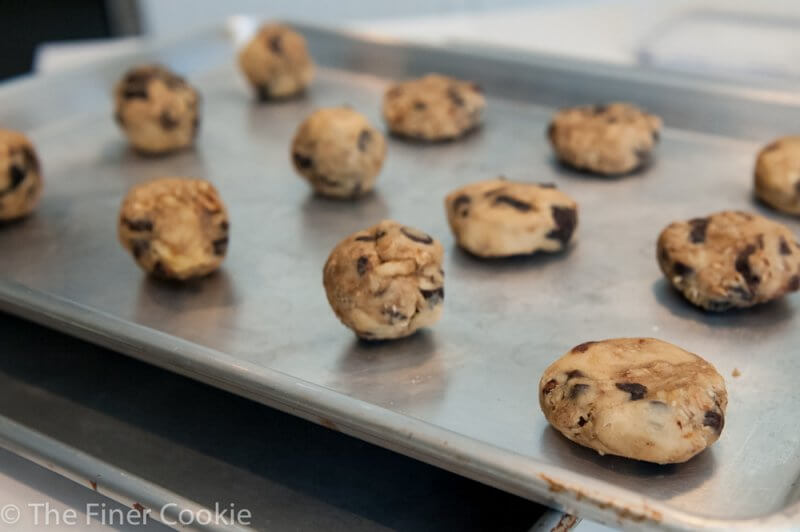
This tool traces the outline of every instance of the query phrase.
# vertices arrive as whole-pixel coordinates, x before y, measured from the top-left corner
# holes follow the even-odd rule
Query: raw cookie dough
[[[550,424],[570,440],[604,454],[609,454],[661,464],[685,462],[715,442],[719,437],[724,425],[727,396],[724,380],[712,365],[698,356],[666,342],[651,338],[623,338],[580,344],[544,370],[539,386],[540,406]]]
[[[663,230],[658,240],[657,256],[661,269],[668,280],[692,303],[711,311],[722,311],[732,308],[744,308],[778,298],[789,292],[800,289],[800,249],[791,230],[785,226],[757,215],[742,212],[725,211],[705,217],[673,223]]]
[[[570,197],[556,189],[555,185],[526,183],[510,181],[500,178],[469,184],[452,192],[445,198],[445,208],[449,223],[459,245],[473,254],[483,257],[500,257],[534,253],[538,251],[555,252],[564,249],[570,242],[577,224],[577,205]]]
[[[800,215],[800,136],[791,136],[778,139],[763,148],[758,155],[755,170],[755,194],[764,202],[777,210],[796,215]]]
[[[31,142],[22,134],[16,131],[0,129],[0,221],[7,221],[20,218],[32,212],[38,203],[43,186],[43,181],[37,156]]]
[[[314,64],[308,52],[305,39],[299,34],[287,26],[279,24],[268,24],[261,27],[257,34],[239,53],[239,66],[256,92],[259,99],[263,101],[288,97],[302,92],[313,79],[314,71]]]
[[[372,126],[363,115],[348,107],[322,108],[309,116],[298,128],[291,147],[293,163],[298,173],[308,180],[315,191],[322,195],[336,197],[356,197],[364,194],[374,187],[377,176],[381,169],[386,153],[386,143],[382,134]]]
[[[394,84],[385,93],[383,104],[383,116],[390,130],[398,135],[430,141],[448,140],[461,136],[473,129],[480,123],[486,103],[480,87],[473,82],[463,81],[437,74],[429,74],[421,78]]]
[[[115,90],[115,119],[126,134],[130,143],[136,150],[148,154],[162,154],[191,146],[198,131],[200,121],[199,96],[196,90],[182,78],[160,65],[146,65],[131,69],[117,84]]]
[[[444,297],[444,273],[442,269],[443,249],[439,242],[423,232],[390,220],[385,220],[372,227],[349,236],[335,247],[324,266],[323,280],[328,300],[337,317],[360,337],[371,340],[399,338],[410,335],[419,329],[433,324],[440,318]]]
[[[123,201],[119,217],[118,230],[120,242],[132,255],[141,268],[157,277],[182,280],[203,276],[217,269],[223,261],[227,250],[229,225],[227,212],[217,191],[209,182],[197,179],[179,178],[162,178],[133,187]]]
[[[578,169],[606,175],[616,175],[629,173],[644,167],[651,161],[653,151],[658,141],[662,122],[659,117],[645,112],[632,105],[624,103],[613,103],[608,105],[583,106],[563,109],[557,112],[548,129],[549,140],[559,160],[568,165]]]

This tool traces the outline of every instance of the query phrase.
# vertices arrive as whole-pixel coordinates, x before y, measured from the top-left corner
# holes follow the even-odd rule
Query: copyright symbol
[[[7,504],[0,509],[0,521],[5,524],[10,525],[17,523],[21,517],[21,513],[19,507],[13,504]]]

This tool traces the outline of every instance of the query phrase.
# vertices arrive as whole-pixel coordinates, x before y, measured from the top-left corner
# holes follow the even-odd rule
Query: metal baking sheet
[[[321,68],[312,90],[303,98],[265,106],[254,103],[236,69],[232,47],[222,32],[209,30],[106,65],[39,80],[27,80],[0,90],[0,124],[28,131],[38,147],[48,183],[44,200],[35,216],[0,230],[0,308],[507,490],[598,520],[628,528],[715,529],[800,526],[799,418],[797,297],[741,312],[710,316],[687,305],[663,282],[653,256],[657,234],[668,222],[728,208],[762,210],[751,198],[752,159],[761,143],[792,130],[800,120],[800,97],[784,88],[722,85],[663,74],[517,54],[485,54],[364,39],[319,28],[300,25]],[[537,379],[548,364],[578,342],[617,336],[657,336],[705,356],[727,377],[730,401],[725,433],[714,447],[686,464],[662,467],[597,455],[565,440],[548,427],[537,406]],[[485,127],[459,142],[428,146],[390,139],[388,159],[375,194],[356,203],[329,201],[313,196],[291,168],[287,146],[298,123],[315,107],[349,103],[379,124],[379,103],[388,81],[434,70],[480,81],[490,100]],[[344,236],[387,216],[414,225],[440,238],[446,248],[447,298],[443,320],[434,328],[400,342],[361,344],[335,320],[321,286],[321,268],[330,249]],[[181,288],[144,277],[115,240],[115,218],[121,197],[131,185],[162,174],[206,177],[218,186],[231,212],[232,237],[228,259],[219,274]],[[456,185],[497,175],[556,183],[578,201],[582,211],[577,244],[564,254],[499,261],[477,261],[456,249],[446,224],[441,198]],[[620,179],[597,179],[565,170],[554,163],[543,134],[555,106],[609,100],[632,100],[662,115],[667,125],[656,163],[643,174]],[[129,151],[110,117],[109,87],[126,67],[144,60],[159,60],[188,75],[204,96],[203,129],[196,149],[164,158],[140,158]],[[780,218],[797,232],[800,223]]]

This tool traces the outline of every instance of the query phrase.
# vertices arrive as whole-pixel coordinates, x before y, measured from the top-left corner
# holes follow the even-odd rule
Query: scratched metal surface
[[[205,32],[105,66],[44,80],[27,80],[0,91],[0,124],[28,131],[38,147],[47,180],[46,194],[36,216],[0,229],[0,308],[508,490],[598,520],[627,527],[676,529],[799,526],[800,422],[798,297],[746,311],[711,316],[686,305],[663,281],[653,257],[656,235],[668,222],[728,208],[765,211],[751,200],[752,159],[761,143],[790,130],[800,119],[800,99],[789,92],[698,82],[652,72],[630,71],[527,56],[483,57],[476,53],[363,40],[318,28],[302,27],[322,68],[305,98],[269,105],[255,105],[235,68],[232,48],[217,32]],[[597,455],[566,441],[548,426],[537,408],[537,379],[548,364],[578,342],[617,336],[657,336],[705,356],[726,376],[730,398],[725,432],[714,447],[684,465],[662,467]],[[490,101],[484,128],[460,142],[427,146],[390,139],[387,162],[374,195],[354,204],[313,197],[289,165],[288,144],[298,122],[316,107],[349,103],[379,124],[379,103],[388,79],[417,75],[433,69],[481,81]],[[443,320],[434,328],[403,341],[373,345],[360,343],[333,317],[321,286],[321,268],[330,249],[342,237],[387,216],[417,226],[441,239],[446,249],[447,298]],[[121,197],[131,185],[162,174],[204,177],[216,183],[231,212],[231,246],[223,270],[214,276],[181,288],[145,278],[115,240],[115,218]],[[474,259],[457,250],[446,224],[441,198],[456,185],[497,175],[556,183],[580,203],[578,243],[562,255],[487,262]],[[667,125],[655,164],[641,175],[599,180],[554,165],[543,133],[555,106],[612,99],[632,100],[661,114]],[[197,149],[164,158],[140,158],[129,151],[110,117],[109,87],[127,65],[156,58],[187,74],[204,96],[204,119]],[[765,212],[798,230],[798,222]]]

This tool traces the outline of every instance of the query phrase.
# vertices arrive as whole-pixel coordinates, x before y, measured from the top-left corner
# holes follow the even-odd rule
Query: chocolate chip
[[[558,186],[554,183],[546,182],[548,183],[539,183],[538,186],[542,188],[552,189],[556,189],[557,187]]]
[[[585,392],[590,386],[586,384],[579,383],[572,386],[568,395],[568,399],[575,399]]]
[[[421,294],[430,306],[434,306],[438,304],[444,300],[444,289],[443,287],[431,290],[424,290],[420,289]]]
[[[369,264],[368,257],[364,256],[360,256],[357,260],[356,264],[356,268],[359,276],[363,276],[366,272],[368,268]]]
[[[224,231],[228,231],[229,227],[229,223],[227,220],[223,220],[219,225],[220,229],[221,229]]]
[[[298,152],[293,153],[293,158],[294,162],[298,168],[303,169],[310,169],[313,165],[313,158],[303,155]]]
[[[489,190],[484,192],[484,197],[489,197],[494,195],[506,189],[506,185],[501,186],[493,188]]]
[[[367,242],[376,241],[386,235],[384,231],[378,231],[376,234],[372,235],[365,235],[359,236],[354,239],[357,241],[363,241]]]
[[[423,110],[427,108],[427,104],[424,102],[419,100],[415,100],[417,101],[414,101],[413,106],[415,110]]]
[[[520,200],[508,195],[498,195],[494,200],[493,205],[506,204],[521,212],[527,212],[533,209],[530,203]]]
[[[33,170],[39,173],[40,171],[40,166],[38,158],[35,153],[32,149],[28,147],[23,147],[22,151],[25,163],[26,170]]]
[[[148,99],[148,94],[146,86],[135,86],[133,87],[126,87],[123,91],[123,99]]]
[[[604,113],[608,110],[608,106],[605,104],[595,104],[592,108],[592,112],[595,114],[600,114]]]
[[[796,275],[790,279],[790,280],[787,287],[789,291],[796,291],[800,290],[800,276]]]
[[[710,310],[716,312],[720,312],[728,310],[734,307],[733,302],[721,300],[710,300],[705,306]]]
[[[9,174],[11,179],[10,186],[8,190],[13,190],[20,186],[20,185],[24,180],[27,173],[25,169],[17,165],[12,165],[9,170]]]
[[[425,233],[415,231],[406,227],[402,227],[401,231],[405,236],[411,240],[419,243],[428,245],[433,243],[433,238]]]
[[[131,249],[133,256],[138,260],[143,254],[149,250],[150,245],[150,241],[145,239],[137,239],[131,241]]]
[[[463,217],[467,216],[469,212],[469,206],[471,203],[471,197],[465,194],[461,194],[454,199],[452,205],[452,210],[459,213]]]
[[[179,121],[172,116],[167,111],[163,111],[159,116],[159,122],[162,128],[169,131],[175,129],[179,125]]]
[[[783,236],[781,236],[780,239],[779,250],[782,255],[790,255],[792,254],[792,250]]]
[[[152,270],[152,274],[158,277],[164,278],[168,277],[165,267],[161,261],[157,261],[153,266]]]
[[[268,46],[272,52],[279,55],[283,52],[281,35],[275,35],[270,37],[268,41]]]
[[[749,263],[749,256],[756,252],[756,246],[751,244],[745,247],[737,256],[735,262],[735,268],[742,276],[750,289],[759,284],[760,278],[753,272]]]
[[[399,311],[394,308],[387,308],[383,310],[383,314],[387,316],[391,325],[397,320],[404,321],[409,318],[403,313]]]
[[[548,395],[557,385],[557,381],[554,379],[552,379],[549,381],[543,386],[542,391],[543,395]]]
[[[572,370],[566,373],[567,377],[567,381],[568,380],[575,378],[579,378],[584,377],[586,376],[579,370]]]
[[[458,91],[456,87],[451,86],[447,90],[447,96],[455,106],[461,107],[465,105],[465,101],[461,95]]]
[[[652,151],[648,148],[639,148],[634,150],[634,154],[637,160],[638,167],[642,167],[646,166],[651,162],[652,158]]]
[[[692,243],[697,244],[705,242],[706,238],[707,229],[710,222],[710,218],[695,218],[689,221],[690,229],[689,238]]]
[[[735,286],[728,287],[727,291],[729,298],[733,299],[737,298],[746,301],[752,301],[754,298],[754,294],[749,288],[737,285]]]
[[[360,132],[357,142],[358,149],[362,152],[366,151],[368,143],[372,140],[372,134],[369,130],[365,129]]]
[[[683,263],[678,261],[673,266],[673,270],[675,274],[682,277],[689,275],[695,272],[692,268],[687,265]]]
[[[147,219],[142,219],[132,220],[127,218],[123,219],[123,223],[132,231],[152,231],[153,227],[152,221]]]
[[[724,417],[719,413],[712,411],[706,411],[704,416],[703,425],[706,426],[711,427],[717,434],[721,433],[724,426]]]
[[[589,421],[586,419],[582,416],[580,416],[577,424],[578,424],[579,427],[582,427]]]
[[[615,383],[616,387],[622,391],[630,394],[630,400],[634,401],[642,399],[647,393],[647,387],[638,383],[634,383],[625,382],[621,383]]]
[[[556,126],[554,122],[551,122],[548,127],[547,130],[547,135],[548,139],[553,140],[555,134]]]
[[[551,209],[552,215],[556,225],[556,228],[550,231],[546,236],[559,241],[566,246],[570,239],[574,231],[577,224],[577,213],[575,209],[568,207],[553,206]]]
[[[583,353],[587,351],[592,345],[598,343],[594,341],[588,341],[590,342],[585,342],[574,347],[571,351],[571,352],[576,353]]]
[[[221,256],[225,254],[227,250],[229,241],[228,237],[223,237],[213,241],[212,244],[213,250],[215,255]]]

